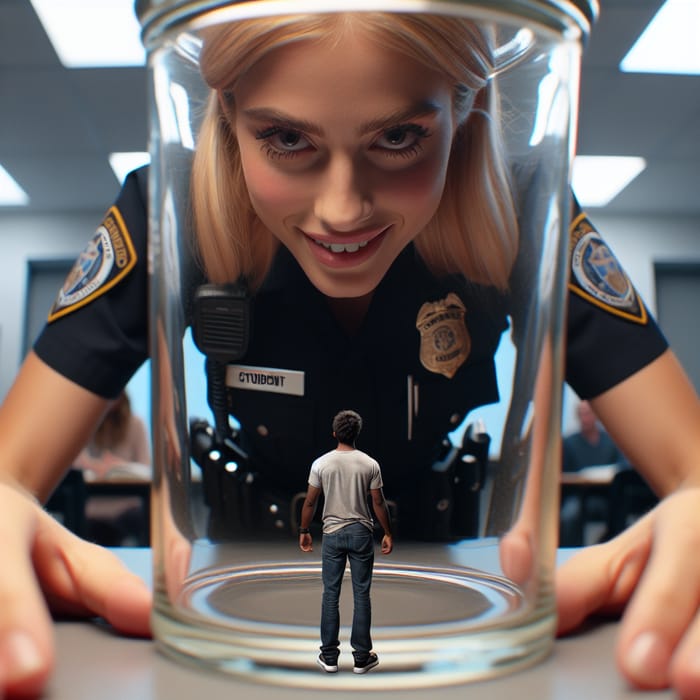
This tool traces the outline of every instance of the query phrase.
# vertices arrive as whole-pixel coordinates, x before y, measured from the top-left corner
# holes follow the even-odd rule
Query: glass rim
[[[307,12],[366,11],[399,11],[427,13],[432,11],[445,13],[462,8],[472,7],[490,14],[496,14],[515,19],[539,22],[563,34],[569,34],[573,30],[578,32],[578,39],[584,44],[587,40],[592,26],[598,17],[599,9],[598,0],[384,0],[371,0],[365,3],[360,0],[345,3],[337,0],[331,3],[321,0],[215,0],[135,0],[134,9],[142,28],[141,37],[147,49],[156,43],[162,34],[176,26],[186,23],[201,15],[228,7],[240,6],[242,14],[246,8],[251,16],[255,16],[255,7],[265,4],[277,14],[293,14]],[[509,53],[504,46],[504,55]]]

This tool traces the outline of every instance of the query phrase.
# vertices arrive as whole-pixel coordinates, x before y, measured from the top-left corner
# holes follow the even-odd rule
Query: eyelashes
[[[422,150],[424,141],[432,135],[426,127],[419,124],[411,123],[397,125],[381,131],[370,145],[369,150],[390,158],[398,157],[411,158]],[[269,157],[275,159],[291,158],[296,157],[306,152],[315,150],[313,143],[299,130],[282,125],[272,125],[255,131],[255,139],[261,142],[261,150]]]
[[[292,157],[296,155],[300,152],[313,147],[311,143],[300,131],[286,127],[278,126],[273,126],[257,131],[255,135],[256,139],[261,141],[261,148],[269,157],[279,158]]]
[[[386,130],[374,141],[373,148],[381,151],[386,157],[395,158],[404,158],[409,159],[415,156],[422,151],[424,142],[431,134],[427,128],[421,125],[410,123],[412,124],[399,125]]]

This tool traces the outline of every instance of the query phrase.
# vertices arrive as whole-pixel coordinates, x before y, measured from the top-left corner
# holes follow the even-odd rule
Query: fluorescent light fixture
[[[577,156],[574,161],[572,179],[572,187],[577,198],[583,207],[603,207],[615,198],[633,180],[646,168],[646,162],[643,158],[637,157],[605,156]]]
[[[110,154],[109,159],[110,164],[120,184],[122,184],[127,175],[133,170],[137,168],[150,163],[150,154],[147,152],[116,152]]]
[[[134,0],[32,0],[30,1],[63,65],[68,68],[112,67],[117,66],[140,66],[145,64],[145,51],[140,39],[140,27],[134,12]]]
[[[621,62],[620,69],[627,72],[633,72],[700,75],[700,2],[696,0],[666,0],[653,19]]]
[[[0,206],[26,206],[29,202],[29,198],[27,194],[12,177],[2,165],[0,165]]]

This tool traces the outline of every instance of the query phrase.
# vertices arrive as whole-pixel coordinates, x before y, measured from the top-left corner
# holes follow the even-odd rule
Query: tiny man
[[[389,514],[382,490],[383,485],[380,467],[376,460],[354,446],[362,427],[362,418],[356,411],[343,410],[333,418],[332,428],[337,447],[318,458],[312,464],[308,482],[308,490],[302,509],[299,537],[299,545],[303,552],[312,552],[312,539],[309,529],[320,493],[324,493],[322,553],[322,573],[323,591],[320,629],[321,637],[321,652],[318,658],[318,665],[329,674],[338,671],[340,617],[339,612],[340,591],[347,560],[349,560],[354,603],[354,608],[350,642],[353,649],[354,673],[363,674],[379,664],[377,653],[372,652],[370,591],[374,560],[373,522],[368,503],[369,493],[374,513],[384,532],[380,548],[383,554],[390,554],[393,548]]]

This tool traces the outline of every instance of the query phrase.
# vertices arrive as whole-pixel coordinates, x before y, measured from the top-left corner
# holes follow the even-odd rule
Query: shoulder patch
[[[102,223],[74,264],[57,296],[48,315],[49,323],[87,304],[113,287],[134,267],[137,257],[133,243],[120,213],[114,205],[107,213]]]
[[[607,245],[585,215],[581,213],[571,224],[569,243],[570,274],[569,289],[591,303],[615,315],[640,324],[646,324],[648,319],[646,310],[629,278]]]

